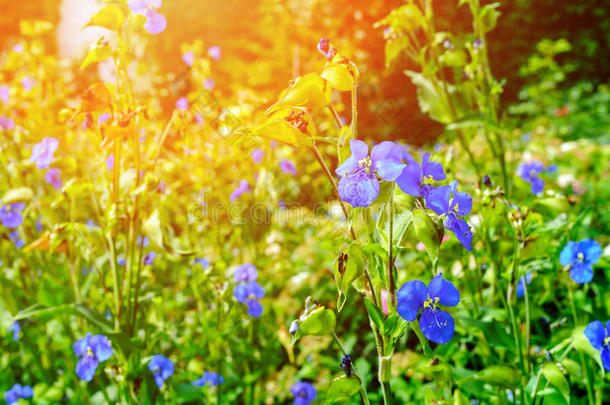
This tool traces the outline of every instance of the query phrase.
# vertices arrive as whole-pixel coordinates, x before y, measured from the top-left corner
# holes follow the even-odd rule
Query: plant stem
[[[357,377],[360,382],[360,395],[362,404],[370,404],[364,385],[364,383],[361,378],[357,375],[355,369],[353,374]],[[339,339],[334,330],[332,332],[332,336],[335,342],[339,348],[344,357],[348,354],[347,353]]]
[[[587,393],[588,401],[590,405],[595,405],[594,393],[593,392],[591,376],[589,374],[589,370],[586,363],[582,352],[579,352],[580,363],[584,373],[586,389]],[[569,300],[574,322],[575,328],[578,324],[578,320],[576,308],[574,300],[572,282],[570,281],[568,285],[568,290]]]
[[[394,202],[393,195],[394,187],[395,183],[392,183],[392,187],[390,196],[389,207],[389,227],[388,250],[388,280],[389,286],[388,293],[389,297],[388,302],[388,312],[392,312],[394,308],[396,308],[395,286],[394,271],[393,243],[393,229],[394,207]]]
[[[328,107],[334,119],[336,124],[339,129],[342,128],[343,125],[338,114],[334,108],[330,103],[328,106]]]
[[[352,118],[352,123],[351,121],[352,132],[355,140],[357,137],[357,86],[354,86],[351,91],[351,96]]]

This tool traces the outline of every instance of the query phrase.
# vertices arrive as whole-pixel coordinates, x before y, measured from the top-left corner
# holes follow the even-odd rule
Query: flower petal
[[[570,270],[570,276],[573,281],[578,284],[589,283],[593,278],[593,272],[591,266],[581,262],[576,262],[578,263],[574,264]]]
[[[603,325],[601,321],[593,321],[587,325],[584,331],[584,335],[586,336],[593,347],[598,350],[602,350],[604,344],[604,340],[606,335]]]
[[[538,194],[542,192],[545,184],[544,181],[536,176],[532,176],[531,179],[531,192],[534,194]]]
[[[583,253],[585,262],[591,265],[597,263],[601,256],[602,251],[601,247],[599,243],[592,239],[586,239],[579,242],[580,248]]]
[[[94,353],[97,359],[101,362],[106,360],[110,358],[112,354],[112,350],[110,340],[106,336],[102,335],[93,335],[89,341],[89,345]]]
[[[401,190],[405,193],[411,196],[416,197],[421,197],[420,187],[422,175],[420,164],[415,161],[407,162],[407,166],[403,170],[401,174],[396,178],[396,183]]]
[[[81,357],[78,362],[76,366],[76,373],[79,378],[87,382],[92,380],[99,362],[91,355],[86,355]]]
[[[452,208],[457,212],[458,216],[463,217],[471,213],[473,203],[472,198],[468,193],[462,192],[454,192],[453,197],[452,204]]]
[[[241,303],[246,303],[246,300],[248,295],[248,291],[247,284],[243,283],[234,287],[234,296],[237,301]]]
[[[165,17],[156,11],[151,9],[146,12],[147,19],[143,27],[151,34],[158,34],[162,32],[166,29],[167,23]]]
[[[78,340],[73,344],[73,350],[76,356],[80,357],[86,354],[87,353],[88,341],[90,337],[90,336],[89,332],[86,337]]]
[[[373,176],[348,175],[341,178],[338,187],[339,195],[342,200],[349,203],[354,207],[365,207],[370,206],[377,197],[379,193],[380,187],[378,180]]]
[[[402,149],[399,145],[389,141],[385,141],[373,146],[371,153],[371,159],[375,170],[384,181],[394,181],[401,173],[406,166],[401,159],[403,154]]]
[[[359,167],[359,161],[367,157],[368,155],[368,146],[365,142],[358,140],[350,140],[350,146],[351,154],[349,158],[341,165],[336,169],[335,173],[341,176],[350,173],[354,173]]]
[[[460,300],[460,296],[459,292],[452,282],[447,280],[443,279],[443,275],[441,272],[439,275],[432,279],[428,286],[428,295],[433,299],[437,297],[440,298],[438,302],[442,305],[449,306],[454,306],[458,304]]]
[[[420,319],[420,326],[423,334],[427,339],[440,344],[444,344],[451,340],[454,334],[454,321],[451,315],[446,312],[438,310],[435,311],[429,308],[425,308],[422,312],[422,315]]]
[[[451,193],[451,187],[452,186],[448,185],[432,188],[429,192],[428,198],[426,202],[427,206],[426,208],[430,209],[439,215],[443,215],[449,211],[449,201]]]
[[[444,226],[448,229],[452,231],[456,237],[462,244],[467,250],[472,250],[471,244],[472,242],[472,232],[469,226],[466,221],[457,218],[456,213],[450,213],[446,218],[444,222]]]
[[[397,292],[397,312],[402,318],[408,321],[413,321],[416,319],[418,311],[422,308],[424,302],[428,294],[428,290],[425,284],[421,281],[417,280],[409,281],[403,284]]]
[[[254,317],[259,317],[261,316],[263,312],[263,308],[262,304],[258,301],[253,299],[249,299],[247,303],[248,309],[248,315]]]
[[[566,266],[570,265],[574,263],[575,256],[577,245],[577,243],[573,241],[569,241],[565,247],[561,250],[559,261],[562,266]]]
[[[602,363],[606,371],[610,371],[610,349],[606,347],[601,351],[601,355]]]
[[[426,152],[428,153],[424,153],[422,161],[422,172],[424,178],[432,178],[433,180],[440,181],[445,179],[446,177],[443,166],[440,162],[433,161],[429,161],[430,153]]]

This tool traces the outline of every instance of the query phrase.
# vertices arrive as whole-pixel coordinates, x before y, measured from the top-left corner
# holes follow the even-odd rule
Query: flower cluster
[[[350,140],[351,155],[335,170],[340,177],[338,188],[340,198],[355,207],[366,207],[371,205],[378,196],[380,191],[380,179],[384,181],[394,181],[403,192],[414,197],[422,198],[428,208],[444,218],[444,226],[453,232],[466,249],[471,250],[472,232],[463,217],[469,214],[472,208],[472,198],[466,193],[457,191],[457,180],[448,185],[434,187],[431,181],[441,181],[446,179],[443,166],[438,162],[430,161],[430,153],[424,153],[421,165],[407,152],[405,148],[389,141],[382,142],[374,146],[369,156],[367,143],[357,140]]]
[[[174,363],[169,359],[162,355],[158,354],[152,357],[148,365],[149,370],[153,373],[156,385],[160,388],[164,387],[164,383],[174,372]]]
[[[248,315],[254,317],[260,317],[263,312],[263,307],[259,300],[263,298],[265,294],[264,289],[255,281],[258,275],[256,267],[251,264],[245,264],[240,266],[235,270],[234,277],[235,282],[239,284],[234,289],[234,296],[237,301],[243,304],[247,304],[248,310]]]
[[[400,316],[406,320],[411,322],[416,320],[418,312],[421,308],[420,325],[423,335],[428,339],[434,342],[442,344],[446,343],[453,337],[454,331],[454,322],[453,318],[450,314],[439,309],[438,305],[450,306],[454,306],[458,304],[460,300],[460,295],[458,290],[451,282],[443,279],[442,273],[431,280],[427,288],[423,281],[415,280],[406,282],[397,292],[397,311]]]
[[[597,263],[601,256],[601,246],[594,240],[590,239],[586,239],[578,242],[570,241],[567,244],[561,251],[559,261],[562,266],[570,266],[570,276],[574,282],[580,284],[590,282],[593,277],[593,264]]]
[[[103,335],[92,335],[87,333],[86,337],[79,340],[74,343],[73,348],[75,355],[80,358],[76,366],[76,373],[79,378],[88,382],[92,380],[97,368],[98,364],[109,359],[112,355],[112,349],[109,339]]]

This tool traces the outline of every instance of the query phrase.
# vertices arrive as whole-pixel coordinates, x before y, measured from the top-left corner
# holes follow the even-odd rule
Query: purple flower
[[[265,294],[264,289],[255,281],[250,281],[250,282],[238,284],[234,289],[234,296],[237,301],[248,306],[248,315],[252,317],[260,317],[263,312],[263,307],[259,300],[263,298]]]
[[[230,197],[230,201],[232,202],[236,200],[238,198],[244,193],[251,193],[251,190],[249,184],[247,180],[241,180],[238,187],[233,191]]]
[[[111,118],[111,114],[109,113],[103,113],[99,115],[98,120],[98,124],[101,124],[106,122]]]
[[[193,382],[194,385],[202,387],[208,384],[211,386],[216,386],[220,384],[224,383],[224,377],[218,375],[218,373],[205,371],[202,377],[199,379]]]
[[[167,25],[166,18],[155,10],[160,8],[162,4],[162,0],[128,0],[128,5],[134,14],[145,15],[147,19],[143,27],[151,34],[157,34],[163,32]]]
[[[150,241],[148,236],[144,236],[144,238],[141,237],[143,236],[138,236],[137,241],[138,246],[142,246],[145,248],[149,246]]]
[[[414,197],[423,197],[427,201],[431,186],[426,181],[432,180],[441,181],[446,178],[443,167],[440,162],[430,161],[430,153],[424,153],[421,166],[410,154],[403,150],[403,160],[407,162],[406,166],[396,179],[396,183],[403,192]]]
[[[593,277],[593,265],[599,261],[602,251],[599,243],[592,239],[586,239],[578,242],[570,241],[567,244],[561,251],[559,261],[562,266],[570,266],[570,276],[574,282],[580,284],[590,282]]]
[[[37,216],[35,224],[35,228],[37,232],[42,232],[43,228],[43,223],[42,225],[41,217],[39,216]]]
[[[22,53],[24,51],[24,47],[23,44],[19,43],[13,47],[13,51],[17,53]]]
[[[203,86],[206,90],[210,90],[214,89],[215,85],[215,83],[213,79],[211,78],[209,78],[203,81]]]
[[[257,279],[258,273],[256,267],[252,264],[248,263],[237,267],[234,273],[234,279],[236,283],[245,282],[249,282]]]
[[[25,242],[21,239],[20,238],[17,229],[9,234],[9,238],[10,238],[18,249],[21,249],[24,245],[25,247]]]
[[[483,47],[483,43],[481,39],[476,39],[473,43],[473,48],[476,49],[481,49]]]
[[[351,156],[340,166],[336,169],[336,173],[341,176],[338,187],[340,198],[355,207],[368,207],[377,197],[380,190],[380,185],[377,179],[377,173],[384,181],[394,181],[400,174],[406,165],[402,161],[402,148],[391,142],[386,141],[374,146],[369,157],[367,144],[358,140],[350,140]]]
[[[290,334],[293,335],[297,332],[299,327],[298,322],[298,320],[293,320],[290,326],[289,331]]]
[[[108,170],[113,170],[115,161],[113,152],[108,157],[106,161],[106,166]]]
[[[443,47],[448,50],[451,50],[455,48],[452,43],[449,39],[445,39],[443,43]]]
[[[520,298],[524,296],[525,290],[525,283],[530,284],[532,277],[532,272],[527,272],[525,275],[520,277],[517,284],[516,288],[516,292],[517,298]]]
[[[199,113],[195,113],[194,118],[196,123],[198,124],[202,124],[204,123],[204,119],[202,115]]]
[[[194,62],[194,53],[190,51],[188,51],[182,54],[182,59],[187,66],[192,66],[192,65]]]
[[[25,91],[29,91],[33,88],[36,83],[36,80],[32,78],[28,77],[23,77],[21,80],[21,84],[23,88]]]
[[[5,227],[10,228],[16,228],[21,225],[23,221],[23,217],[21,212],[25,207],[25,203],[11,203],[0,207],[0,220]]]
[[[457,185],[457,181],[453,181],[450,185],[441,186],[431,189],[426,203],[428,208],[432,210],[439,215],[445,215],[444,226],[453,232],[457,238],[467,250],[472,250],[471,244],[472,242],[472,233],[468,224],[462,218],[470,213],[472,206],[472,197],[466,193],[456,191]]]
[[[205,268],[209,267],[210,263],[210,261],[206,258],[197,258],[194,260],[195,264],[199,264],[200,265],[204,268]]]
[[[593,347],[600,352],[602,363],[606,371],[610,371],[610,321],[607,322],[605,326],[599,321],[592,322],[585,328],[584,333]]]
[[[54,158],[54,152],[58,147],[59,143],[57,139],[50,137],[44,137],[42,141],[34,145],[32,150],[32,154],[30,160],[33,164],[35,162],[37,167],[40,169],[47,169],[52,162]]]
[[[2,86],[0,86],[0,101],[1,101],[5,104],[7,104],[9,102],[10,98],[10,89],[8,86],[4,85]]]
[[[290,174],[294,176],[296,176],[297,172],[295,165],[291,160],[287,159],[283,159],[280,163],[280,168],[282,172],[286,174]]]
[[[213,46],[208,49],[208,55],[213,59],[217,61],[221,58],[221,48],[218,46]]]
[[[317,47],[318,51],[323,54],[326,58],[327,60],[331,60],[337,53],[337,51],[331,44],[329,38],[324,37],[319,40]]]
[[[303,381],[299,381],[292,386],[290,390],[294,398],[294,405],[308,405],[315,400],[317,396],[317,392],[313,384]]]
[[[124,266],[126,264],[126,260],[123,258],[118,258],[117,260],[117,264],[120,266]]]
[[[161,355],[154,355],[148,365],[149,370],[152,372],[156,383],[159,388],[162,388],[164,385],[164,381],[168,379],[174,372],[174,363],[169,359]]]
[[[264,155],[264,151],[261,149],[257,148],[253,150],[251,154],[252,160],[257,164],[261,163],[263,159]]]
[[[144,256],[143,263],[145,265],[153,265],[156,254],[155,252],[149,252]]]
[[[531,185],[531,191],[533,194],[537,194],[543,191],[544,187],[544,181],[537,176],[544,171],[544,167],[542,163],[537,161],[531,161],[529,162],[520,164],[517,169],[517,173],[520,177]]]
[[[56,168],[51,168],[45,173],[44,178],[46,183],[47,183],[56,189],[61,189],[62,185],[62,181],[60,177],[61,172],[60,169]]]
[[[103,335],[91,335],[91,333],[87,333],[86,337],[79,340],[74,343],[73,348],[75,355],[80,358],[76,366],[76,373],[79,378],[87,382],[92,380],[98,364],[110,358],[112,354],[112,349],[109,339]]]
[[[22,398],[29,398],[33,396],[33,389],[29,386],[22,386],[19,384],[15,384],[12,388],[4,393],[4,397],[7,404],[13,404],[18,402]]]
[[[10,328],[10,329],[13,333],[13,338],[14,342],[17,342],[19,339],[19,335],[21,331],[21,329],[20,325],[18,321],[14,321]]]
[[[14,120],[5,116],[0,116],[0,127],[4,129],[5,130],[12,130],[14,127]]]
[[[186,97],[182,97],[178,99],[175,104],[176,109],[187,110],[188,110],[189,106],[188,101]]]
[[[453,337],[454,331],[454,320],[450,314],[439,309],[437,305],[454,306],[458,304],[460,300],[460,295],[457,289],[450,281],[444,280],[441,273],[432,280],[427,288],[423,282],[416,280],[406,282],[397,292],[397,312],[401,317],[410,322],[415,321],[418,313],[421,309],[420,325],[423,335],[428,339],[436,343],[443,344],[449,341]]]

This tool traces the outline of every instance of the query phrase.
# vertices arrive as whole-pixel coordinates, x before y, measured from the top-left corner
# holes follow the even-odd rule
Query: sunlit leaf
[[[107,5],[96,13],[83,28],[91,26],[97,26],[101,27],[106,28],[113,31],[118,31],[121,27],[126,19],[126,15],[120,7],[116,5]]]

